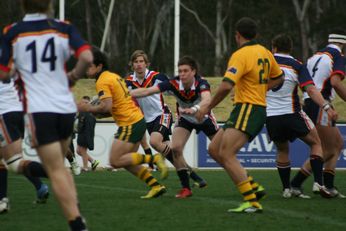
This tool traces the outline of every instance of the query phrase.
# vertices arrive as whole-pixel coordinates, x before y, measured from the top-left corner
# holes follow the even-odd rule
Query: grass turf
[[[226,212],[229,208],[236,207],[241,200],[240,195],[224,171],[203,170],[197,172],[208,181],[208,187],[204,189],[194,189],[192,198],[185,199],[177,199],[173,197],[179,189],[179,183],[176,174],[171,170],[169,178],[163,182],[168,187],[168,192],[160,198],[149,200],[141,200],[140,196],[146,194],[148,190],[144,184],[126,171],[110,172],[88,172],[74,178],[77,186],[82,212],[88,223],[89,230],[142,230],[173,230],[177,231],[200,230],[318,230],[343,230],[346,226],[345,199],[325,199],[311,194],[311,177],[305,184],[305,190],[307,194],[312,195],[313,199],[307,200],[295,198],[285,199],[281,198],[281,187],[277,172],[272,170],[252,170],[248,172],[258,181],[264,185],[269,195],[262,203],[265,211],[261,214],[230,214]],[[46,205],[32,205],[35,195],[33,188],[23,176],[9,174],[9,196],[11,204],[11,210],[6,214],[0,215],[0,230],[9,231],[33,230],[37,231],[44,230],[55,231],[68,230],[68,226],[64,219],[55,199],[51,196]],[[342,192],[346,192],[346,171],[337,171],[336,184]]]

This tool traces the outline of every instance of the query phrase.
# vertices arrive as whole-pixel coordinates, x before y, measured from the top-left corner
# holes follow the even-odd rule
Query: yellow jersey
[[[282,76],[283,73],[279,66],[275,60],[272,53],[264,47],[258,44],[254,41],[250,41],[237,50],[231,57],[228,63],[228,67],[224,76],[224,80],[232,82],[235,86],[235,97],[234,99],[235,103],[248,103],[256,105],[266,106],[267,83],[269,78],[274,79]]]
[[[126,126],[131,125],[137,122],[142,119],[143,119],[143,115],[139,107],[137,107],[130,94],[124,80],[118,75],[114,73],[107,71],[103,71],[99,77],[96,82],[96,90],[98,94],[100,100],[107,98],[112,98],[112,116],[118,126]]]

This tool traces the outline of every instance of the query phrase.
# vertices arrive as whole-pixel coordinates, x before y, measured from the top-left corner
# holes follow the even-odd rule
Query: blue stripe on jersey
[[[345,74],[345,63],[346,65],[345,59],[340,52],[340,51],[334,48],[330,47],[325,47],[325,48],[319,51],[319,52],[324,53],[328,53],[331,57],[333,66],[331,75],[333,72],[337,72]],[[321,90],[321,92],[322,96],[326,99],[328,99],[331,97],[333,88],[331,84],[330,78],[329,78],[327,79],[326,79]]]

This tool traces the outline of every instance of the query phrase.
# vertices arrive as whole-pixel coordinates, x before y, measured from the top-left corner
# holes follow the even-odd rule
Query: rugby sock
[[[146,148],[148,149],[144,149],[145,154],[153,155],[152,154],[151,148]]]
[[[242,194],[244,201],[246,201],[250,202],[253,206],[258,207],[260,207],[260,205],[257,200],[256,196],[253,189],[252,188],[251,184],[249,179],[248,179],[244,181],[239,183],[237,186],[240,193]]]
[[[290,188],[290,177],[291,169],[290,162],[281,162],[277,161],[276,164],[277,164],[277,168],[281,181],[283,188],[283,189]]]
[[[189,179],[188,169],[179,169],[178,171],[177,169],[177,174],[180,180],[181,184],[183,188],[187,188],[191,190],[190,186]]]
[[[5,197],[7,197],[7,178],[8,172],[5,166],[6,165],[4,165],[0,163],[0,200]]]
[[[291,186],[296,188],[300,188],[303,182],[309,177],[311,173],[308,171],[302,168],[300,170],[295,176],[291,182]]]
[[[149,187],[159,186],[160,184],[158,182],[152,175],[148,170],[146,167],[142,166],[140,170],[138,171],[137,176],[140,180],[144,181]]]
[[[310,154],[310,163],[314,177],[314,181],[318,183],[318,184],[322,186],[323,184],[323,158],[317,155]]]
[[[86,225],[82,218],[80,216],[78,217],[74,220],[69,221],[69,224],[71,231],[80,231],[87,230]]]
[[[259,186],[259,184],[258,183],[254,181],[253,177],[249,175],[248,178],[248,180],[251,186],[253,191],[256,192]]]
[[[139,165],[145,163],[155,163],[155,159],[153,155],[143,155],[139,153],[132,153],[131,158],[132,156],[132,165]]]
[[[205,180],[202,178],[194,171],[192,169],[189,165],[188,168],[189,166],[190,178],[196,182],[200,182]]]
[[[148,155],[152,155],[152,151],[151,148],[146,148],[148,149],[144,149],[145,154]],[[154,169],[154,167],[153,163],[150,163],[148,164],[151,169]]]
[[[324,185],[329,189],[335,188],[334,187],[334,181],[335,175],[335,171],[331,169],[325,169],[323,172]]]
[[[70,162],[68,163],[73,163],[74,161],[74,159],[72,155],[66,155],[66,159]]]
[[[41,164],[35,161],[30,161],[26,160],[23,166],[24,172],[27,175],[29,175],[33,177],[43,177],[48,178],[47,174],[45,170]]]

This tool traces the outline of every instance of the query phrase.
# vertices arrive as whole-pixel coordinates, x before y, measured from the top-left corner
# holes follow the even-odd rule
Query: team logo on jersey
[[[204,84],[200,86],[201,91],[202,90],[205,90],[209,88]]]
[[[232,67],[228,69],[228,72],[230,72],[234,74],[236,74],[237,70],[236,68]]]
[[[104,95],[104,91],[102,89],[100,92],[99,90],[98,96],[100,97]]]

